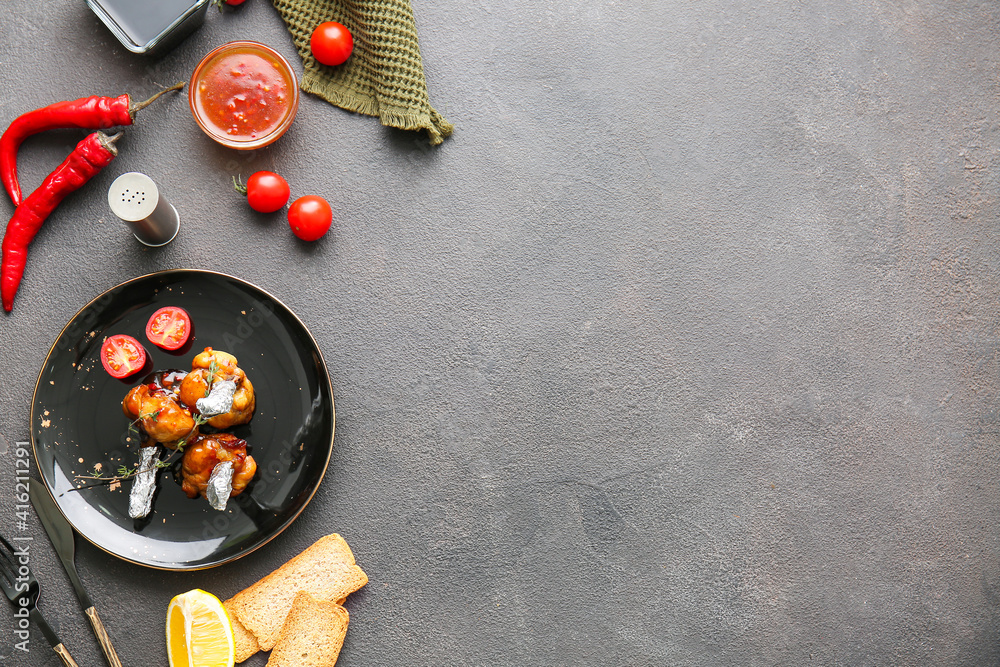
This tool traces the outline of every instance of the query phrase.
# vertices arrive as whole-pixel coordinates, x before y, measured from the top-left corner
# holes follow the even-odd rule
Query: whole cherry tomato
[[[288,220],[293,233],[299,238],[306,241],[314,241],[320,238],[328,231],[332,221],[332,209],[325,199],[312,195],[308,195],[299,198],[292,203],[288,212]]]
[[[191,322],[190,317],[184,309],[172,306],[167,306],[157,310],[150,318],[146,326],[146,335],[150,342],[166,350],[176,350],[182,347],[187,341],[191,333]]]
[[[236,189],[246,195],[250,207],[258,212],[269,213],[281,209],[288,201],[290,194],[290,188],[287,182],[278,174],[268,171],[260,171],[251,175],[248,179],[246,185],[236,184]]]
[[[120,379],[130,376],[142,369],[146,362],[146,351],[134,337],[122,334],[116,334],[105,339],[101,349],[101,361],[106,371],[114,377]]]
[[[335,66],[344,63],[352,53],[353,47],[353,39],[351,33],[346,27],[339,23],[330,21],[319,24],[312,34],[310,41],[311,51],[316,60],[324,65]]]

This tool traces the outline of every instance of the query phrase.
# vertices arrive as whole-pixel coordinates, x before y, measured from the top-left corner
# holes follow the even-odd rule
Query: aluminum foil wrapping
[[[232,491],[232,480],[234,472],[233,464],[230,460],[219,463],[214,467],[207,483],[206,493],[206,497],[213,508],[220,511],[224,511],[228,500]]]
[[[206,397],[197,399],[196,406],[198,410],[203,416],[208,417],[227,413],[232,409],[233,399],[237,387],[235,382],[230,380],[222,380],[213,383],[209,395]]]
[[[142,518],[148,515],[152,508],[152,502],[158,469],[155,464],[158,462],[159,446],[148,446],[140,448],[140,461],[138,465],[139,472],[134,476],[129,498],[129,516],[134,519]]]

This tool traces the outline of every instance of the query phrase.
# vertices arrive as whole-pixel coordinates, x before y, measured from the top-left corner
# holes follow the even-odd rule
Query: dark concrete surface
[[[414,2],[432,103],[458,128],[441,147],[305,96],[291,132],[270,148],[246,155],[215,146],[196,129],[182,97],[148,108],[122,141],[119,160],[58,210],[36,239],[14,314],[0,318],[0,532],[15,531],[14,443],[28,439],[27,412],[38,368],[60,329],[87,300],[125,279],[168,267],[212,268],[248,279],[282,299],[315,332],[332,374],[338,417],[333,461],[321,489],[298,521],[268,546],[233,564],[195,573],[163,573],[123,563],[80,541],[77,563],[126,665],[165,664],[164,615],[170,597],[197,586],[228,597],[330,531],[345,535],[371,583],[348,600],[351,623],[340,665],[1000,665],[1000,531],[997,306],[1000,295],[1000,106],[1000,9],[994,1],[860,0],[841,2],[680,1]],[[144,95],[187,76],[204,53],[229,39],[256,38],[295,58],[278,14],[263,0],[209,18],[201,30],[159,60],[125,52],[80,1],[7,3],[0,25],[0,123],[41,104],[97,93]],[[298,194],[324,194],[336,208],[332,233],[312,246],[293,239],[282,216],[253,214],[229,189],[230,178],[261,169],[279,170]],[[107,209],[106,191],[116,175],[133,169],[149,174],[182,214],[181,234],[163,250],[141,248]],[[43,582],[42,607],[83,666],[103,661],[41,528],[32,514],[33,566]],[[58,132],[28,141],[21,150],[22,181],[32,189],[83,134]],[[59,665],[37,636],[28,657],[13,651],[12,610],[0,606],[0,664]]]

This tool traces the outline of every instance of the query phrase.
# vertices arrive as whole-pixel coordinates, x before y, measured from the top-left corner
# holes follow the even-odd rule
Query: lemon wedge
[[[170,667],[233,667],[235,654],[234,636],[230,619],[220,600],[213,595],[198,588],[172,598],[167,610],[166,633],[167,650]]]

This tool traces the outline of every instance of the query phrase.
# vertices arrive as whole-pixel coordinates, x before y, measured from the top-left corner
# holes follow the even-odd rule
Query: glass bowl
[[[244,40],[230,42],[215,49],[206,55],[195,69],[190,80],[188,94],[191,111],[198,126],[212,139],[227,147],[244,150],[260,148],[273,142],[283,135],[295,117],[299,101],[298,79],[287,60],[274,50],[263,44]]]

